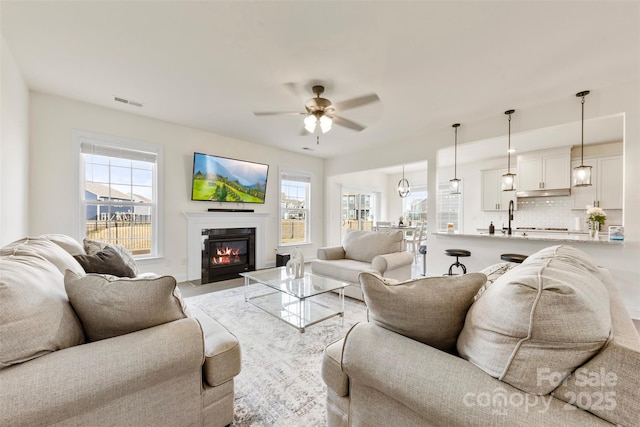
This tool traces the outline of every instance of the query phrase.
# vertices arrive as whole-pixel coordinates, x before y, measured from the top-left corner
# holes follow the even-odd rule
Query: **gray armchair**
[[[313,273],[352,283],[352,286],[345,288],[345,295],[363,301],[363,297],[358,278],[361,272],[367,272],[381,276],[402,281],[411,279],[411,265],[413,261],[413,255],[403,249],[404,232],[400,230],[380,231],[371,231],[349,230],[343,239],[342,246],[320,248],[317,252],[317,259],[311,263]]]

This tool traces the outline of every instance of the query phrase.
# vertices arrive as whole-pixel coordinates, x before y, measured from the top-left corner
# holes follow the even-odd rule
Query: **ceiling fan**
[[[306,101],[305,106],[305,112],[253,112],[256,116],[279,115],[298,115],[305,116],[304,121],[304,134],[309,133],[313,133],[319,128],[322,133],[328,132],[331,128],[333,123],[356,131],[362,131],[367,127],[355,122],[336,115],[336,112],[340,112],[375,102],[379,101],[379,97],[373,93],[334,104],[328,99],[321,97],[325,89],[323,85],[314,85],[311,90],[316,96]]]

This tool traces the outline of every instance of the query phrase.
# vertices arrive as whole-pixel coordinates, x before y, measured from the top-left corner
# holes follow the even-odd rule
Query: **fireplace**
[[[255,251],[255,238],[256,232],[255,228],[215,228],[215,229],[202,229],[202,265],[201,284],[208,283],[239,277],[239,273],[256,270]]]
[[[202,230],[206,229],[239,228],[255,228],[255,269],[266,268],[265,262],[266,232],[266,224],[269,214],[265,213],[231,212],[182,212],[187,221],[187,267],[186,276],[180,280],[188,280],[194,283],[200,282],[202,277],[202,253],[204,246],[204,240],[209,237],[202,235]]]

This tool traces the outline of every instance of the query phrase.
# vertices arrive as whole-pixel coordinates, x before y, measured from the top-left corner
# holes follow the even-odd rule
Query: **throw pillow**
[[[38,237],[47,239],[56,244],[73,256],[77,255],[81,255],[85,254],[83,246],[77,241],[71,237],[63,234],[45,234]]]
[[[119,244],[113,244],[91,239],[85,238],[83,241],[84,248],[86,252],[86,254],[91,255],[95,254],[101,251],[107,247],[114,249],[121,257],[128,266],[134,271],[135,275],[139,274],[138,268],[134,258],[130,251],[124,246]]]
[[[379,326],[447,352],[455,353],[457,337],[463,327],[466,314],[479,288],[485,284],[486,275],[477,273],[455,276],[422,278],[393,285],[386,284],[379,276],[368,273],[360,273],[360,281],[366,304],[369,311],[369,320]]]
[[[55,351],[83,343],[84,337],[80,322],[69,302],[64,289],[63,276],[55,266],[37,254],[0,257],[0,369],[36,358]]]
[[[87,340],[95,341],[129,333],[187,317],[187,311],[174,278],[170,276],[165,276],[148,279],[124,279],[94,274],[82,276],[69,271],[65,274],[64,281],[69,300],[81,321]]]
[[[0,256],[16,255],[36,255],[45,259],[55,266],[62,275],[68,269],[79,273],[83,272],[82,268],[78,262],[66,251],[62,248],[48,239],[40,237],[27,237],[11,243],[5,246],[0,249]]]
[[[80,264],[86,273],[96,273],[107,274],[122,277],[127,277],[131,278],[136,276],[133,270],[128,266],[117,252],[112,247],[106,247],[105,249],[92,255],[77,255],[74,257]]]
[[[505,273],[518,265],[517,263],[509,262],[505,262],[503,263],[499,263],[489,266],[479,272],[487,276],[486,284],[479,289],[478,292],[474,298],[474,301],[478,299],[486,289],[492,285],[495,281]]]
[[[568,262],[562,258],[540,259],[533,258],[509,271],[496,280],[470,308],[457,344],[459,354],[490,375],[532,394],[547,394],[556,388],[560,380],[591,358],[607,343],[611,329],[608,292],[604,284],[586,269],[572,261]]]

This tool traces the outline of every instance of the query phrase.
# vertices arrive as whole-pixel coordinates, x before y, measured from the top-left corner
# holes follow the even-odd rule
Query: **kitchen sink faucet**
[[[512,235],[512,231],[511,222],[513,220],[514,204],[513,200],[510,200],[509,202],[508,215],[508,226],[507,233],[508,235]]]

